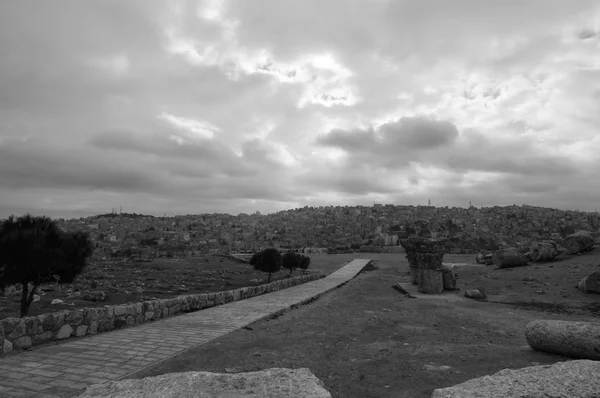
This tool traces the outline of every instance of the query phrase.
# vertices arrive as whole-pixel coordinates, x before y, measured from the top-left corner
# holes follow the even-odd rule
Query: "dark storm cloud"
[[[153,190],[159,182],[150,173],[133,165],[127,165],[110,162],[110,158],[100,158],[80,152],[77,148],[57,148],[45,140],[39,139],[35,141],[7,140],[0,145],[0,185],[6,189],[15,189],[32,187],[39,188],[43,187],[50,188],[62,187],[66,188],[113,189],[128,191],[142,190],[146,191]]]

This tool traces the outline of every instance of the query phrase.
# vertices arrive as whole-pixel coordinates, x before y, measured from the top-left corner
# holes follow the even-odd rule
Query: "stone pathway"
[[[329,291],[355,277],[368,263],[369,259],[356,259],[324,278],[271,293],[202,310],[172,317],[137,326],[78,339],[72,339],[60,344],[50,345],[0,358],[0,397],[56,398],[76,396],[85,386],[121,379],[144,368],[155,364],[181,352],[206,343],[265,317],[287,310],[293,305],[302,303]]]

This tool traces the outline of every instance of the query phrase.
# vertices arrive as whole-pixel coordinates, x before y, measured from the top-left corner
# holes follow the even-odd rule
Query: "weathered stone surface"
[[[590,233],[586,231],[579,231],[566,237],[563,242],[566,249],[569,254],[574,254],[590,250],[592,249],[595,243],[594,239]]]
[[[454,290],[456,287],[456,274],[453,269],[448,266],[443,265],[441,269],[442,270],[443,282],[443,286],[444,290]]]
[[[438,389],[433,392],[432,398],[460,398],[475,397],[498,398],[530,398],[565,397],[592,398],[597,397],[600,390],[600,361],[578,360],[557,363],[550,365],[542,365],[513,370],[505,369],[492,375],[476,378],[449,388]]]
[[[54,338],[54,335],[52,331],[48,330],[37,334],[33,336],[32,344],[35,345],[44,343],[50,341]]]
[[[469,289],[464,292],[465,297],[476,299],[484,299],[485,297],[483,293],[476,289]]]
[[[529,253],[532,261],[550,261],[555,259],[559,254],[558,246],[555,242],[551,241],[543,241],[541,242],[534,242],[531,244]]]
[[[13,345],[9,340],[5,339],[4,338],[3,345],[3,350],[2,352],[6,354],[7,353],[9,353],[13,351]]]
[[[173,373],[139,379],[129,379],[90,386],[80,394],[79,398],[180,398],[206,397],[249,398],[330,398],[331,394],[324,389],[322,381],[315,376],[306,368],[294,369],[275,368],[262,371],[230,374],[226,373],[195,372]]]
[[[127,306],[125,305],[119,305],[114,307],[114,316],[122,316],[126,314],[127,312]]]
[[[13,344],[14,348],[21,349],[27,349],[31,347],[32,345],[32,341],[30,337],[28,336],[23,336],[13,340]]]
[[[500,268],[505,268],[516,267],[520,266],[527,265],[528,261],[527,257],[523,253],[519,252],[517,248],[506,248],[494,252],[493,257],[494,264],[495,264]]]
[[[73,333],[73,329],[70,325],[66,324],[65,323],[58,331],[55,338],[58,340],[69,338],[72,334]]]
[[[535,350],[580,359],[587,359],[600,360],[600,323],[590,322],[579,322],[548,320],[536,320],[529,323],[526,327],[525,334],[528,344]]]
[[[600,271],[596,271],[584,277],[579,283],[577,287],[581,290],[586,293],[600,293]]]
[[[444,289],[443,276],[441,269],[419,269],[419,278],[418,292],[426,294],[439,294],[443,293]]]
[[[86,325],[81,325],[76,328],[75,335],[77,337],[82,337],[86,335],[88,328],[88,326]]]
[[[63,304],[64,302],[63,300],[59,299],[53,299],[50,304],[52,305],[56,305]]]
[[[4,332],[7,337],[12,340],[16,338],[20,337],[24,335],[26,330],[25,326],[25,322],[23,318],[6,318],[2,320]]]

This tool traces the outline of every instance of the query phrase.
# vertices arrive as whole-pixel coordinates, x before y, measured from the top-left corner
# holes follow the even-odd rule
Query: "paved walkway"
[[[275,292],[198,311],[168,318],[133,327],[104,333],[55,345],[47,346],[0,358],[0,397],[54,398],[76,396],[85,386],[121,379],[144,368],[155,364],[181,352],[211,341],[244,326],[320,295],[352,279],[369,263],[369,259],[357,259],[324,278]]]

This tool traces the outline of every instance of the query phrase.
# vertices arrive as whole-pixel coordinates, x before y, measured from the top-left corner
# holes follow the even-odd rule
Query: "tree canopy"
[[[0,223],[0,289],[4,289],[8,285],[19,284],[23,286],[21,301],[21,317],[26,316],[37,288],[41,283],[57,280],[61,283],[72,283],[76,276],[82,272],[86,265],[86,261],[93,252],[94,246],[86,232],[65,232],[59,229],[54,221],[47,217],[35,217],[27,214],[20,217],[12,216]],[[34,287],[29,291],[30,282]]]
[[[290,270],[290,274],[292,274],[295,269],[299,268],[301,262],[301,258],[302,256],[297,253],[293,251],[287,251],[282,257],[282,267],[287,269]]]
[[[254,267],[255,270],[269,273],[268,282],[272,281],[271,280],[272,272],[277,272],[281,269],[282,261],[282,256],[278,250],[274,248],[268,248],[253,255],[249,263]]]

